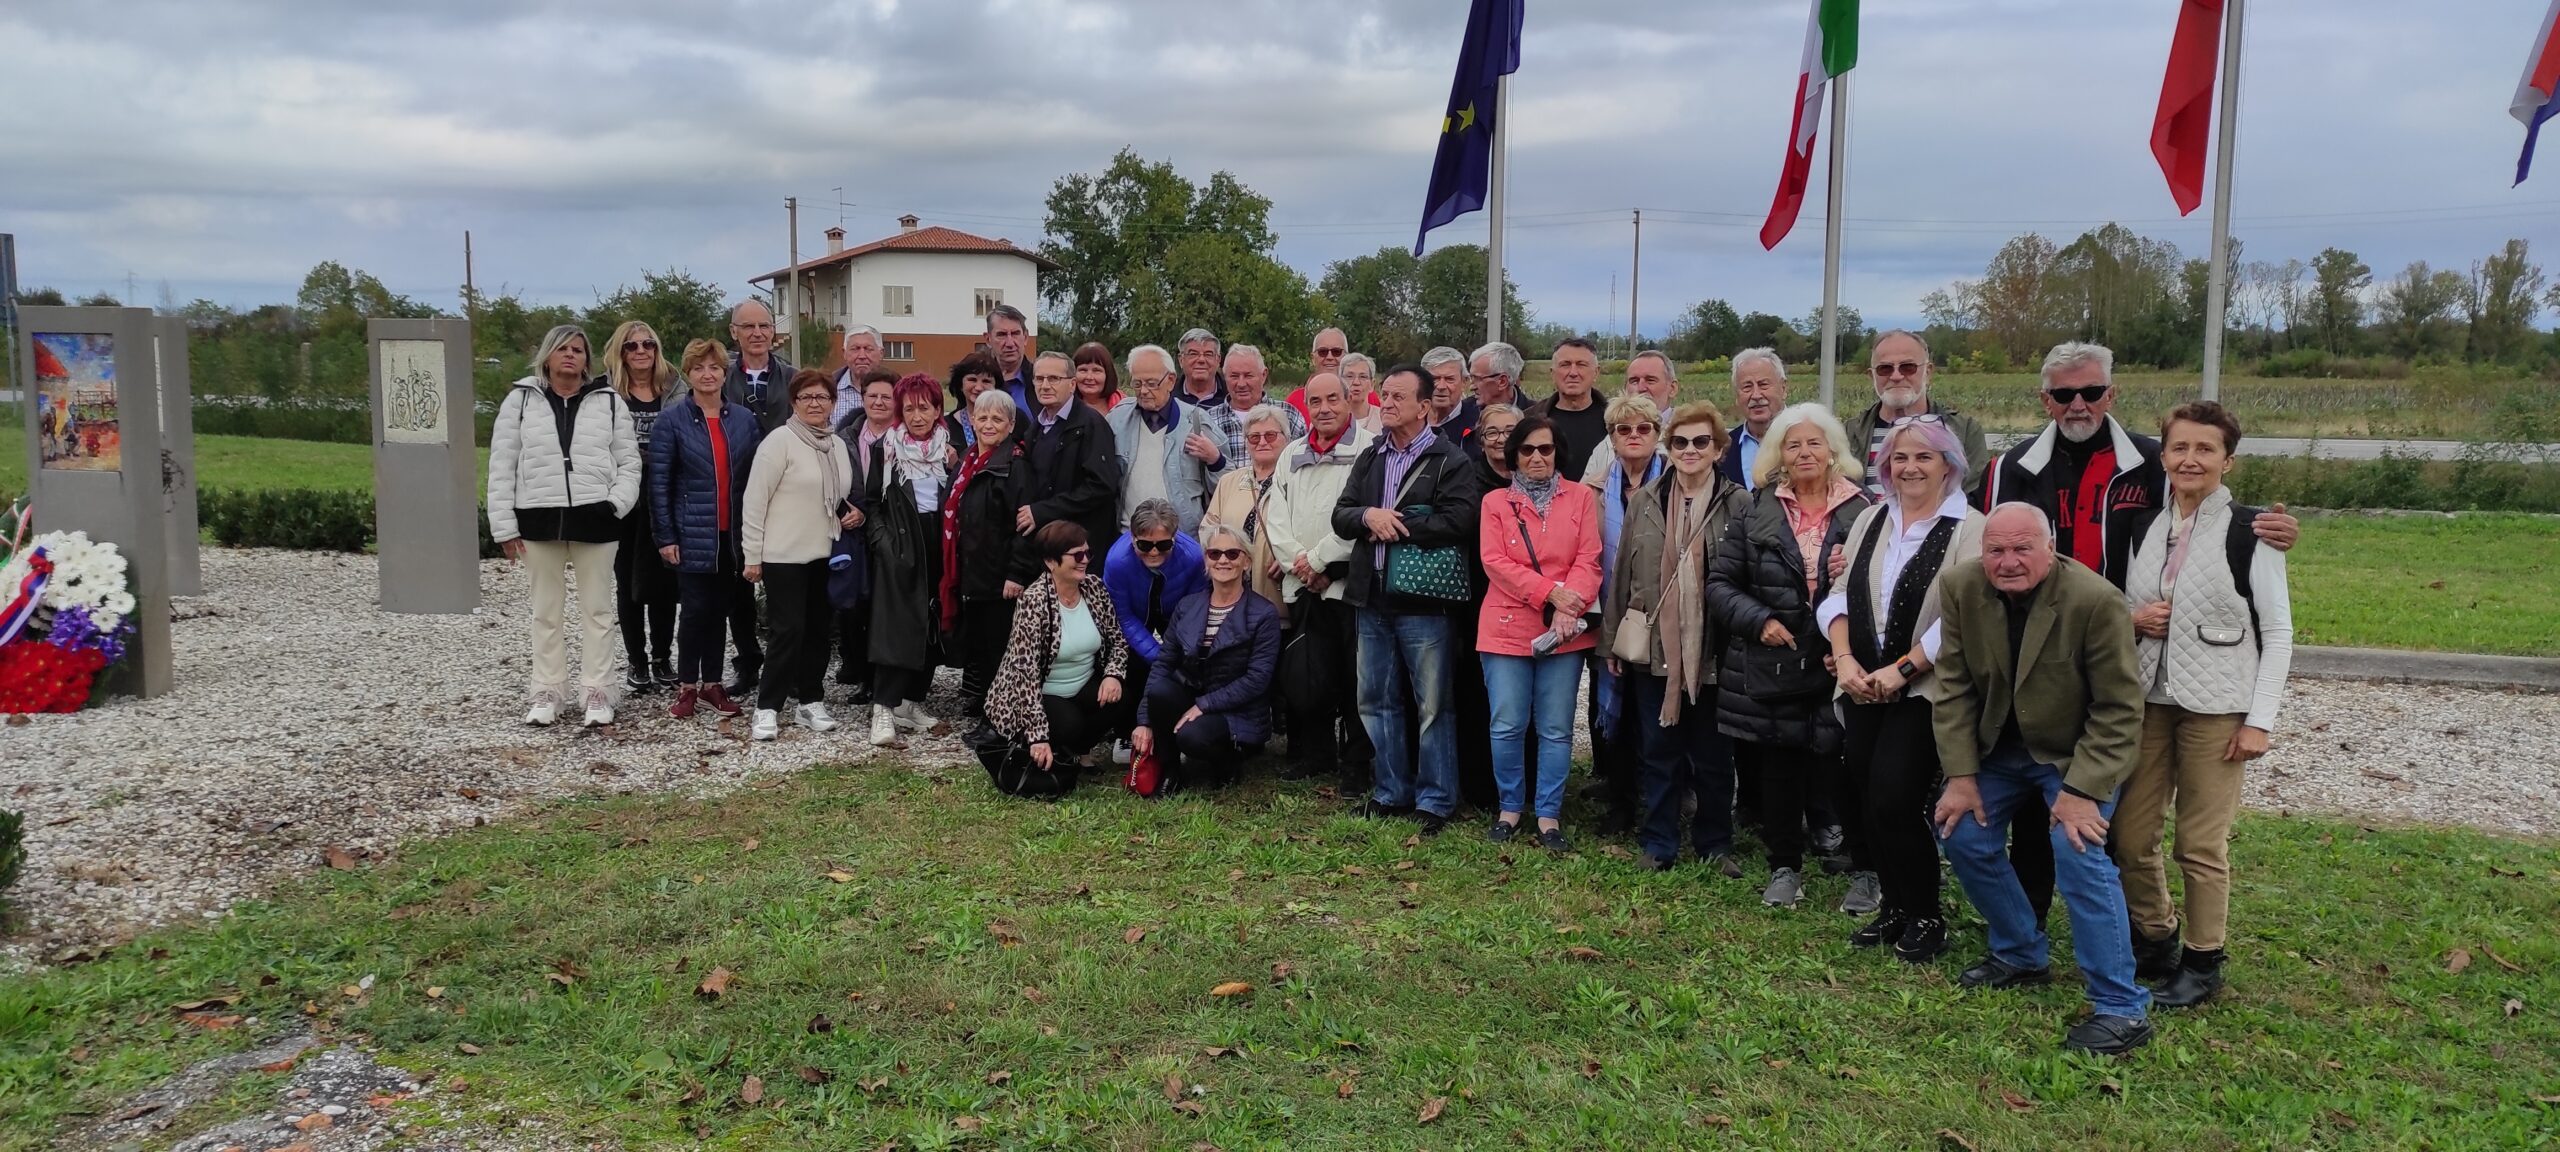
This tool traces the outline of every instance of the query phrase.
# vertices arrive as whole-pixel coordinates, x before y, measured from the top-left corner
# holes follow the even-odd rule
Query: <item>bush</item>
[[[282,489],[238,491],[206,488],[199,493],[199,524],[222,546],[366,552],[375,544],[375,502],[370,491]],[[479,517],[479,554],[485,558],[500,555],[483,515]]]
[[[15,883],[21,873],[25,859],[23,839],[23,813],[0,809],[0,922],[8,921],[9,906],[6,897],[7,890]]]
[[[2247,460],[2230,474],[2230,484],[2236,500],[2261,506],[2278,502],[2306,508],[2560,513],[2560,466],[2517,462],[2481,450],[2452,462],[2432,462],[2399,455],[2364,461],[2295,458]]]
[[[371,444],[371,416],[367,400],[359,399],[336,403],[299,401],[261,404],[246,398],[222,396],[197,396],[193,409],[195,435],[218,435],[361,444]],[[495,406],[475,413],[475,444],[488,445]]]
[[[2264,378],[2358,379],[2401,380],[2411,378],[2413,367],[2407,360],[2384,357],[2348,357],[2334,356],[2320,349],[2300,348],[2269,355],[2246,367],[2248,374]]]

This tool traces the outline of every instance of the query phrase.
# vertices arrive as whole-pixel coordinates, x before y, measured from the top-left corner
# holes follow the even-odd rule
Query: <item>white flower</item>
[[[134,602],[126,583],[127,561],[112,543],[92,542],[84,532],[54,532],[39,537],[31,544],[42,548],[55,567],[40,600],[42,607],[58,612],[75,607],[87,608],[100,629],[111,629],[133,610]],[[22,579],[25,571],[19,560],[9,566]]]

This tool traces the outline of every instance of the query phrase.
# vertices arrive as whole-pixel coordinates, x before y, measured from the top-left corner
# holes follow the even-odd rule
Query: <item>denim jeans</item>
[[[1458,800],[1454,721],[1454,692],[1447,616],[1439,613],[1399,613],[1365,608],[1355,611],[1358,651],[1358,693],[1360,718],[1374,748],[1372,800],[1387,807],[1412,807],[1443,818],[1454,812]],[[1420,730],[1418,765],[1407,760],[1406,732],[1410,722]],[[1407,717],[1402,697],[1409,682],[1419,717]]]
[[[1975,778],[1987,824],[1977,824],[1969,814],[1958,818],[1953,834],[1941,839],[1943,851],[1967,895],[1986,922],[1992,955],[2006,964],[2031,970],[2048,965],[2050,943],[2008,857],[2010,823],[2034,799],[2049,807],[2061,793],[2062,777],[2052,766],[2033,762],[2022,749],[1996,749],[1984,757]],[[2077,850],[2059,826],[2048,829],[2056,864],[2056,885],[2068,911],[2075,956],[2091,1003],[2098,1014],[2143,1018],[2151,995],[2135,981],[2130,929],[2118,870],[2103,841]],[[2113,815],[2113,797],[2099,806],[2103,815]]]
[[[1689,834],[1696,854],[1702,859],[1732,851],[1735,772],[1732,741],[1720,731],[1716,721],[1717,685],[1704,684],[1697,700],[1686,703],[1679,723],[1667,727],[1658,722],[1669,681],[1643,668],[1630,668],[1624,678],[1624,701],[1641,741],[1639,842],[1644,851],[1661,861],[1676,861],[1680,855],[1683,806],[1694,789],[1698,799]]]
[[[1535,657],[1480,653],[1490,708],[1492,761],[1500,812],[1526,812],[1524,765],[1530,761],[1525,741],[1534,728],[1536,777],[1535,815],[1541,819],[1561,819],[1572,752],[1573,724],[1584,656],[1581,652]]]

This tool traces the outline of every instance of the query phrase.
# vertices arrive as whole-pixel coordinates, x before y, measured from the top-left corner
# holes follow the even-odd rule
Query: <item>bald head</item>
[[[1303,387],[1302,398],[1306,406],[1310,425],[1325,439],[1330,440],[1340,435],[1350,421],[1350,410],[1345,387],[1340,377],[1332,371],[1319,371],[1310,376]]]
[[[2001,592],[2018,596],[2032,591],[2048,577],[2054,562],[2054,531],[2050,519],[2037,507],[2022,503],[2007,503],[1995,507],[1985,520],[1981,559],[1987,578]]]

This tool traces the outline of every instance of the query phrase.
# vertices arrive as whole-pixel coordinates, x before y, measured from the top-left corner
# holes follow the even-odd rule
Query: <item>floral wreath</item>
[[[113,544],[91,540],[84,531],[52,532],[29,536],[33,509],[22,504],[8,509],[9,531],[5,550],[0,550],[0,712],[73,712],[87,704],[98,675],[124,658],[136,603],[129,586],[127,561]]]

